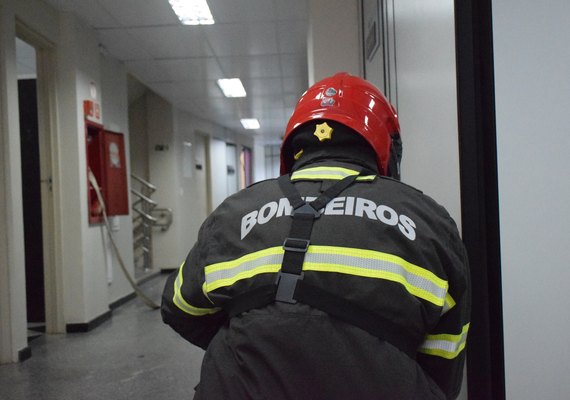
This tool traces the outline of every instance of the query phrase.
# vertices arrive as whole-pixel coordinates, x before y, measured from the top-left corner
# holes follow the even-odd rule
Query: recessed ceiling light
[[[169,0],[169,3],[181,22],[186,25],[209,25],[214,24],[214,20],[206,0]]]
[[[245,118],[240,120],[242,125],[245,129],[258,129],[260,128],[260,124],[258,120],[255,118]]]
[[[246,92],[244,86],[239,78],[234,78],[230,79],[218,79],[217,83],[225,96],[230,98],[237,97],[246,97]]]

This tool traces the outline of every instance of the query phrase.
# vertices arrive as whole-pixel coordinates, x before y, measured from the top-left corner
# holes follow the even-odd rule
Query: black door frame
[[[472,315],[467,350],[467,379],[469,400],[497,400],[505,398],[505,386],[501,276],[496,137],[494,90],[493,40],[492,31],[492,0],[455,0],[456,47],[461,194],[463,237],[469,255],[473,296]]]

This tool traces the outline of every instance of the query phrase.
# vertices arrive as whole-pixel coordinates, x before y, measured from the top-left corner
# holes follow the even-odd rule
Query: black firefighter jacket
[[[301,303],[293,304],[278,302],[228,318],[224,306],[228,300],[257,287],[274,283],[281,266],[284,239],[288,237],[291,224],[291,206],[274,179],[257,183],[225,200],[202,224],[197,242],[178,271],[169,277],[163,294],[162,313],[164,321],[191,343],[206,349],[195,399],[404,399],[417,400],[455,398],[460,390],[467,332],[469,327],[470,292],[467,258],[455,224],[443,208],[421,192],[398,181],[364,173],[350,186],[328,203],[315,223],[303,266],[304,281],[341,297],[379,317],[388,320],[405,335],[409,335],[417,352],[411,355],[355,326],[337,319],[320,310]],[[303,166],[290,175],[300,195],[310,201],[333,183],[356,172],[355,164],[326,161]]]

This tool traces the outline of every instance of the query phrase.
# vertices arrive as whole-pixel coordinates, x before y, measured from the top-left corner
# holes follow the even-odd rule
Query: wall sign
[[[370,61],[373,59],[376,52],[380,46],[381,42],[380,27],[381,27],[380,18],[380,6],[379,4],[380,0],[363,0],[362,4],[363,26],[363,32],[364,52],[366,60]]]

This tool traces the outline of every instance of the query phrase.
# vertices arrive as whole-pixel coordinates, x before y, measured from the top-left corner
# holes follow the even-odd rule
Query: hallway
[[[4,400],[86,400],[105,399],[110,400],[135,399],[140,400],[187,399],[192,397],[194,387],[198,382],[203,351],[185,341],[161,321],[160,311],[147,308],[138,298],[114,310],[112,318],[90,332],[60,335],[45,335],[31,342],[32,358],[22,363],[0,365],[0,398]],[[161,275],[142,285],[143,290],[155,301],[159,301],[167,275]]]

